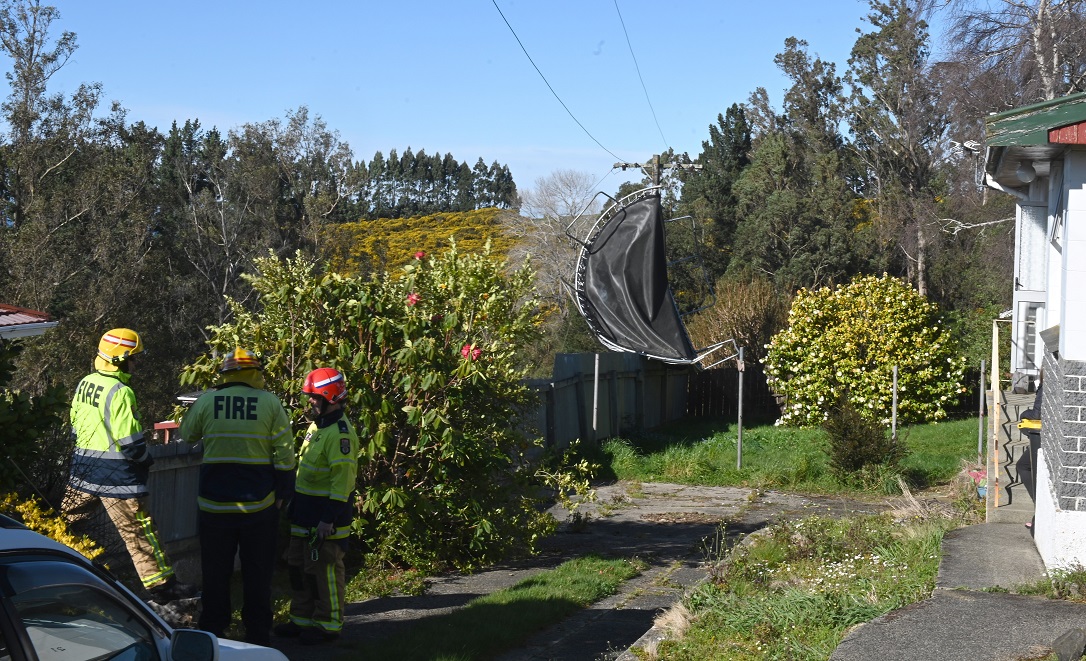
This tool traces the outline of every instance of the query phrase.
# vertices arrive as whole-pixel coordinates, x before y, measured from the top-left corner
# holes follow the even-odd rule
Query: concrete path
[[[452,612],[474,598],[510,586],[535,573],[554,567],[567,559],[591,553],[622,557],[640,557],[649,565],[642,575],[624,584],[618,594],[601,601],[581,613],[532,637],[520,648],[499,658],[503,661],[558,659],[615,659],[651,629],[654,618],[680,598],[684,591],[705,577],[704,560],[717,553],[713,546],[742,537],[785,517],[796,518],[813,514],[849,514],[882,511],[887,505],[836,498],[811,498],[776,492],[757,493],[749,489],[725,487],[699,487],[654,483],[618,483],[597,488],[598,501],[582,508],[589,516],[588,524],[575,533],[568,528],[546,540],[538,557],[473,574],[434,578],[425,596],[391,596],[348,605],[342,639],[328,648],[308,648],[280,638],[272,642],[294,661],[326,661],[351,655],[349,651],[411,627],[412,622]],[[566,513],[555,511],[561,521]]]
[[[914,661],[932,659],[943,661],[1018,661],[1024,659],[1041,659],[1052,651],[1052,643],[1070,629],[1086,627],[1086,604],[990,591],[993,587],[1007,590],[1041,581],[1044,577],[1044,567],[1027,529],[1022,524],[1000,524],[987,523],[954,530],[945,537],[936,588],[931,598],[887,614],[850,632],[831,656],[831,661]]]

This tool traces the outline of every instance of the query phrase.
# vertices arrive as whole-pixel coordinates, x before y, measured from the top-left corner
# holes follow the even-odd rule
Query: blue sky
[[[351,147],[357,160],[370,160],[376,151],[412,149],[446,153],[473,164],[478,157],[508,165],[520,189],[530,188],[536,179],[559,169],[579,170],[608,182],[600,187],[612,190],[631,175],[607,174],[615,160],[644,161],[669,146],[696,157],[715,117],[762,85],[776,104],[786,84],[771,61],[789,35],[807,40],[811,51],[843,68],[868,4],[854,0],[796,1],[673,0],[669,3],[616,0],[496,0],[546,82],[538,74],[491,0],[343,1],[241,1],[51,0],[62,16],[52,29],[77,32],[80,50],[53,82],[52,90],[69,92],[81,81],[100,81],[106,101],[118,100],[129,112],[130,121],[142,120],[166,132],[173,120],[199,119],[203,125],[226,129],[279,117],[303,105],[322,117]],[[547,81],[587,132],[583,131],[547,87]]]

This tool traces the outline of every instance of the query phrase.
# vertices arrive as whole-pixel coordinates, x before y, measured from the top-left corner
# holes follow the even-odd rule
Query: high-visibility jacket
[[[353,517],[352,506],[356,483],[359,442],[354,428],[340,409],[311,423],[306,433],[299,455],[299,465],[291,514],[291,535],[305,537],[320,522],[333,523],[335,530],[327,539],[345,539],[348,535]]]
[[[199,489],[198,504],[202,511],[214,514],[244,514],[262,511],[273,505],[277,499],[289,499],[293,490],[295,462],[292,436],[289,419],[279,399],[274,394],[240,383],[233,382],[223,384],[199,397],[184,416],[178,432],[185,441],[204,443]]]
[[[84,377],[77,386],[70,410],[70,418],[76,439],[76,447],[72,458],[69,482],[72,488],[95,495],[116,498],[133,498],[147,495],[147,471],[152,461],[144,437],[134,392],[128,385],[131,375],[122,371],[106,372],[99,371]]]

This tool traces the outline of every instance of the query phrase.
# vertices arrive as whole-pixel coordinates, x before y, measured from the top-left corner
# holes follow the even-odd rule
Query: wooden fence
[[[739,371],[734,365],[698,372],[691,375],[688,390],[686,415],[690,417],[737,418],[738,402]],[[763,367],[759,363],[747,362],[743,374],[743,406],[744,420],[752,423],[776,420],[780,416],[783,397],[774,394],[768,386]]]

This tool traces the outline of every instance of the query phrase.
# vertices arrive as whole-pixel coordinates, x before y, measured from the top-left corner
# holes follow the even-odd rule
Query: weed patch
[[[710,581],[683,600],[691,615],[688,631],[679,638],[663,641],[656,650],[659,658],[689,660],[712,658],[821,660],[828,658],[850,627],[926,597],[934,587],[943,533],[959,524],[944,518],[904,524],[887,515],[840,518],[814,517],[776,524],[748,542],[737,546],[716,564]]]

